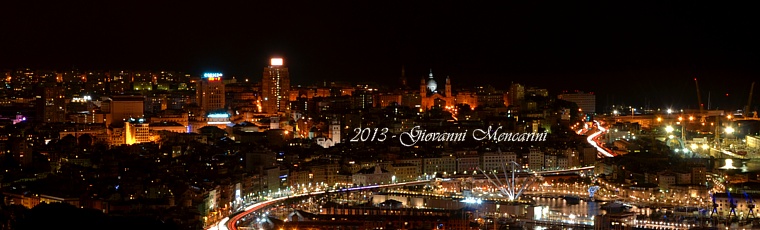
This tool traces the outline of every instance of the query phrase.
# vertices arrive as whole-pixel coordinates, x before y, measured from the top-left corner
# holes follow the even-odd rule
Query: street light
[[[665,129],[667,133],[672,133],[674,130],[675,129],[671,126],[667,126]]]
[[[729,126],[730,127],[726,127],[725,130],[725,131],[727,134],[731,134],[735,131],[734,128],[733,128]]]

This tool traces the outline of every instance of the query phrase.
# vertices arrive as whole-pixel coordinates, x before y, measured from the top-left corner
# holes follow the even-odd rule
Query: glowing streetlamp
[[[665,129],[667,133],[672,133],[674,130],[675,129],[671,126],[667,126]]]
[[[727,134],[731,134],[735,131],[734,128],[733,128],[729,126],[730,127],[726,127],[725,130],[725,131]]]

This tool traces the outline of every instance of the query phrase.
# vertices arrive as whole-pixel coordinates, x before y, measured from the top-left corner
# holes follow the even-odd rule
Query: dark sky
[[[226,75],[260,79],[262,70],[271,55],[283,55],[295,84],[309,84],[324,80],[359,81],[363,79],[396,83],[403,65],[410,83],[416,84],[432,68],[440,82],[448,74],[456,87],[491,84],[504,90],[511,81],[553,90],[572,89],[596,92],[599,103],[648,103],[654,107],[683,104],[697,105],[693,77],[699,78],[704,104],[710,91],[713,106],[732,107],[746,104],[750,83],[760,76],[760,40],[757,36],[759,17],[755,6],[732,3],[672,3],[661,1],[642,3],[638,1],[599,3],[568,1],[538,4],[533,1],[518,1],[496,5],[469,1],[235,1],[228,2],[204,1],[200,3],[121,1],[84,2],[56,1],[45,3],[3,1],[0,6],[0,68],[50,68],[172,70],[191,72],[220,71]]]

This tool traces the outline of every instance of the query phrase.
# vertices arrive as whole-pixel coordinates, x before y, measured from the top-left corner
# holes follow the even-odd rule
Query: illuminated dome
[[[429,91],[430,92],[435,93],[437,88],[437,84],[435,80],[433,78],[432,69],[429,75],[429,78],[427,82],[427,87]]]

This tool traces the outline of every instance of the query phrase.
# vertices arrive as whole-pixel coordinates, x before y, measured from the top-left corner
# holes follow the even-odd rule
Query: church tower
[[[407,87],[407,80],[405,76],[405,70],[404,66],[402,66],[401,73],[400,81],[401,85],[401,88],[404,89]]]
[[[451,84],[449,76],[447,76],[445,83],[445,95],[443,95],[447,97],[451,97],[453,96],[451,92]]]
[[[421,79],[420,88],[420,94],[423,99],[426,95],[427,97],[427,87],[426,82],[424,78]]]
[[[331,138],[334,144],[340,143],[341,138],[340,131],[340,124],[337,120],[332,122],[330,126]]]

